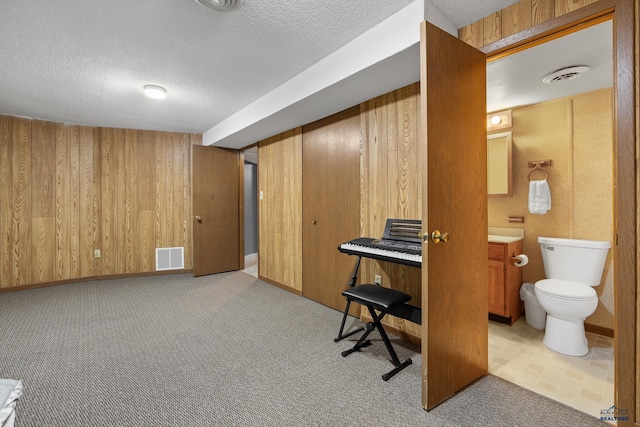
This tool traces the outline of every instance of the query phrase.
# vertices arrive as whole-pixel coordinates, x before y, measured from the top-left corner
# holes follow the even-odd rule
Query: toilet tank
[[[540,245],[546,278],[564,280],[586,284],[590,286],[599,286],[606,261],[608,251],[611,246],[610,242],[601,241],[570,239],[543,237],[539,237],[538,241]]]

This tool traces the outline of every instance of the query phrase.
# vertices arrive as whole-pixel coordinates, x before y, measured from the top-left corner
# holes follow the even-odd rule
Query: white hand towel
[[[529,209],[531,213],[542,215],[551,209],[551,198],[550,191],[547,180],[530,181],[529,195],[528,200]]]

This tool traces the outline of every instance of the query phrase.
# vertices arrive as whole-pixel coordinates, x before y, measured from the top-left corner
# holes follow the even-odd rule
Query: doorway
[[[536,27],[518,40],[511,38],[509,46],[489,45],[482,49],[491,57],[496,57],[512,51],[523,50],[525,46],[538,43],[546,37],[560,37],[562,29],[580,26],[589,21],[611,14],[615,23],[613,31],[616,40],[615,51],[613,95],[613,122],[614,134],[613,167],[616,190],[613,194],[614,228],[612,235],[615,245],[611,251],[616,261],[616,269],[612,279],[615,286],[613,329],[616,336],[615,347],[615,406],[634,412],[635,406],[635,378],[627,373],[635,371],[635,340],[636,320],[633,316],[636,299],[635,285],[636,281],[635,250],[636,240],[634,207],[635,199],[634,135],[633,80],[632,76],[633,62],[633,2],[623,0],[615,2],[599,2],[583,10],[576,10],[563,19]]]
[[[245,267],[243,271],[258,278],[258,253],[259,249],[258,228],[258,202],[259,198],[258,183],[258,157],[257,146],[253,145],[243,150],[244,160],[244,245]]]

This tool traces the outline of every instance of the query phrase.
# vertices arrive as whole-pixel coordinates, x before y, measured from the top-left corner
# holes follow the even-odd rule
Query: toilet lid
[[[587,300],[597,298],[597,295],[594,289],[590,286],[585,284],[555,279],[544,279],[535,283],[535,287],[536,291],[553,297],[577,300]]]

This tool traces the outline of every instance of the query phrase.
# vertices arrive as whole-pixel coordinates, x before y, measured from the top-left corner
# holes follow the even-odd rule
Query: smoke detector
[[[587,66],[573,66],[569,67],[566,67],[555,71],[547,75],[543,78],[543,82],[547,84],[551,84],[559,82],[564,81],[575,79],[581,76],[585,73],[589,71],[590,68]]]
[[[243,4],[243,0],[195,0],[200,4],[208,8],[218,11],[223,11],[227,12],[230,11],[234,11],[240,8]]]

